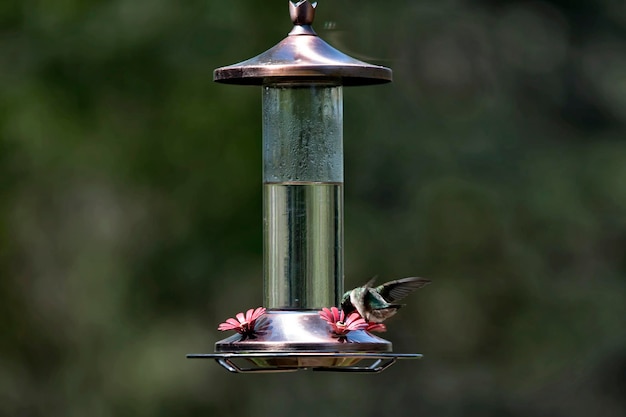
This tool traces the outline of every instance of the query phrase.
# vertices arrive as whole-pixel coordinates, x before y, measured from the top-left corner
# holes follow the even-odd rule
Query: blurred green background
[[[231,375],[211,361],[185,360],[185,353],[212,352],[219,321],[262,302],[261,128],[260,88],[213,84],[212,69],[254,56],[280,41],[290,29],[286,0],[261,2],[200,0],[7,0],[0,3],[0,416],[321,416],[626,416],[626,4],[622,0],[482,1],[320,1],[315,28],[330,44],[355,57],[394,68],[394,84],[345,89],[346,229],[346,289],[377,275],[382,280],[420,274],[435,283],[411,296],[405,309],[387,324],[396,352],[424,352],[425,360],[402,362],[379,375],[297,373],[277,375]]]

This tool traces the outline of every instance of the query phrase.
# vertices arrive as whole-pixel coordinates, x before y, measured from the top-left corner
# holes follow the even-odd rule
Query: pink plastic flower
[[[387,329],[385,325],[386,324],[369,322],[365,330],[369,332],[385,332],[388,330]]]
[[[349,332],[355,330],[362,330],[367,328],[368,324],[357,312],[352,312],[346,319],[344,312],[336,307],[331,307],[331,309],[323,308],[319,313],[320,317],[330,324],[333,333],[338,336],[344,336]]]
[[[267,311],[264,307],[259,307],[255,309],[249,309],[245,314],[241,312],[236,315],[236,318],[229,318],[218,326],[218,330],[223,331],[234,330],[243,335],[251,335],[255,330],[256,321]]]

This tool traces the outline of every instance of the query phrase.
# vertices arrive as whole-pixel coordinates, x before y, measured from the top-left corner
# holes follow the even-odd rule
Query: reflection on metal
[[[328,323],[321,318],[317,311],[275,311],[269,310],[257,323],[257,328],[262,329],[252,338],[245,338],[239,334],[235,334],[216,343],[216,352],[284,351],[341,352],[391,352],[393,346],[390,342],[362,330],[348,332],[345,337],[339,337],[331,332]]]
[[[319,368],[344,370],[346,366],[354,366],[363,359],[363,355],[374,355],[387,354],[392,351],[392,344],[363,330],[351,331],[343,337],[339,337],[331,332],[328,324],[319,315],[317,311],[269,311],[258,321],[257,326],[260,330],[253,338],[245,338],[237,334],[217,342],[215,346],[216,356],[210,356],[217,359],[223,358],[218,354],[227,353],[226,358],[253,358],[256,366],[260,368],[266,367],[274,371],[289,369],[315,369]],[[225,367],[225,362],[217,361]]]
[[[386,83],[392,81],[392,71],[388,68],[367,63],[353,58],[337,50],[321,39],[311,27],[315,12],[315,5],[307,1],[301,1],[295,5],[290,0],[290,13],[294,27],[287,37],[271,49],[251,59],[232,65],[219,68],[214,71],[214,80],[223,83],[257,85],[268,84],[277,82],[300,81],[314,82],[324,80],[337,79],[339,83],[346,86],[367,85]]]

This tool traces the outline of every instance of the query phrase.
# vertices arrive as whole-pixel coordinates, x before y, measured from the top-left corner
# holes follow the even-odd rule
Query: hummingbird
[[[355,288],[345,293],[342,298],[341,307],[346,316],[355,310],[368,322],[381,323],[388,318],[396,314],[397,310],[404,305],[395,303],[414,291],[432,282],[428,279],[413,277],[409,277],[384,283],[376,287],[371,286],[374,284],[375,278],[373,278],[363,286]]]

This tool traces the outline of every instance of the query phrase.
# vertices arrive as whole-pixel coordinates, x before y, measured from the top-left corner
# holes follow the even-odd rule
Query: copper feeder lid
[[[323,81],[331,79],[338,80],[340,84],[348,86],[368,85],[386,83],[392,81],[392,70],[386,67],[369,64],[355,59],[337,50],[321,39],[311,27],[314,17],[317,3],[311,3],[307,0],[302,0],[297,3],[289,2],[290,14],[294,27],[285,39],[272,48],[253,58],[236,64],[219,68],[214,71],[214,81],[228,84],[257,85],[303,80],[308,82]]]

